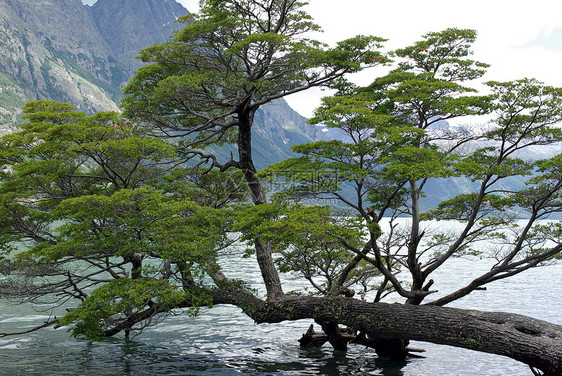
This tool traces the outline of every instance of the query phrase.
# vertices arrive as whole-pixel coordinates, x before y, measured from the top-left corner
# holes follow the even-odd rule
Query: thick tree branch
[[[313,319],[319,322],[336,322],[366,333],[372,337],[415,340],[459,347],[506,356],[542,370],[547,375],[552,376],[562,374],[562,326],[553,324],[525,316],[500,312],[486,312],[445,307],[376,303],[370,303],[356,299],[339,297],[314,297],[308,296],[292,297],[286,296],[278,300],[265,302],[240,289],[216,290],[213,294],[215,304],[235,304],[258,323],[276,323],[288,320]]]

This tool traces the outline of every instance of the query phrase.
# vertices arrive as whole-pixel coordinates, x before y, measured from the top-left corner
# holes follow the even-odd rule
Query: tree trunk
[[[257,176],[257,171],[254,165],[252,155],[252,135],[251,130],[253,119],[253,114],[247,110],[238,113],[239,120],[238,141],[239,162],[240,168],[243,171],[255,205],[267,204],[267,200],[261,180]],[[271,245],[263,242],[257,237],[254,242],[256,252],[257,260],[269,298],[274,299],[283,296],[283,292],[280,279],[272,257]]]
[[[214,304],[224,303],[237,305],[258,323],[272,323],[309,318],[319,322],[339,323],[363,332],[374,338],[414,340],[459,347],[506,356],[543,371],[546,376],[562,375],[562,326],[520,315],[500,312],[486,312],[425,305],[420,306],[397,304],[371,303],[345,297],[314,297],[308,296],[292,297],[286,296],[277,300],[264,302],[249,293],[240,290],[214,291]]]
[[[320,322],[323,332],[315,332],[312,324],[299,340],[300,346],[304,348],[322,347],[326,342],[330,342],[334,350],[347,351],[347,345],[350,343],[361,345],[375,349],[378,356],[388,358],[394,360],[405,360],[411,351],[419,352],[424,350],[407,348],[409,341],[402,339],[375,339],[367,337],[364,332],[358,332],[350,328],[341,329],[335,320]]]
[[[405,339],[388,339],[384,338],[382,339],[378,338],[373,340],[374,344],[372,347],[374,348],[378,356],[395,360],[403,360],[407,358],[408,352],[407,348],[409,341]]]

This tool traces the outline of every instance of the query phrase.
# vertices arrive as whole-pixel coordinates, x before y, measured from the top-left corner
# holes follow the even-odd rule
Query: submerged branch
[[[547,375],[562,375],[562,326],[520,315],[500,312],[486,312],[445,307],[376,303],[370,303],[356,299],[339,297],[313,297],[309,296],[291,297],[287,296],[271,301],[263,301],[246,292],[217,290],[214,294],[214,304],[235,304],[258,323],[276,323],[288,320],[313,319],[317,322],[334,321],[365,333],[372,337],[415,340],[459,347],[506,356],[541,370]]]
[[[54,319],[48,320],[44,322],[44,323],[40,325],[24,331],[19,332],[1,333],[0,334],[0,338],[11,336],[14,336],[28,334],[39,330],[53,325],[57,324],[60,320],[55,317]]]

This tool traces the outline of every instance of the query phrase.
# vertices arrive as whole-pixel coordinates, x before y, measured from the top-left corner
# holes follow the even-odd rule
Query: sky
[[[476,0],[466,1],[444,0],[310,0],[306,9],[325,32],[315,37],[331,45],[338,41],[360,34],[380,36],[389,40],[386,45],[389,50],[407,46],[420,39],[423,34],[452,27],[476,29],[479,37],[473,47],[473,58],[492,65],[483,79],[504,81],[525,78],[535,78],[549,85],[562,86],[562,5],[559,0]],[[290,105],[307,118],[320,103],[320,97],[328,93],[318,90],[313,90],[286,98]],[[384,74],[381,68],[372,68],[353,77],[352,80],[359,84],[368,84],[377,76]],[[198,0],[177,0],[191,12],[198,12]]]

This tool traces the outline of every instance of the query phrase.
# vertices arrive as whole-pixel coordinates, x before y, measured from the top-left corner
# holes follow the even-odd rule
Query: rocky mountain
[[[85,110],[92,111],[107,109],[116,109],[115,100],[118,94],[116,74],[121,70],[111,55],[108,44],[101,37],[88,9],[78,0],[0,0],[0,127],[9,128],[14,125],[20,107],[31,99],[52,99],[70,102]]]
[[[88,112],[118,109],[117,103],[121,98],[121,89],[140,64],[134,58],[140,49],[166,40],[179,25],[175,22],[177,18],[188,13],[178,2],[163,0],[99,0],[91,7],[83,4],[81,0],[0,0],[0,128],[11,128],[16,123],[19,110],[27,101],[35,99],[51,99],[71,103]]]
[[[110,49],[112,54],[129,76],[142,64],[135,58],[141,49],[167,40],[179,26],[176,20],[189,12],[181,5],[175,1],[159,0],[99,0],[90,8],[92,18],[103,39]]]
[[[255,119],[256,126],[253,141],[254,154],[259,157],[256,161],[256,166],[261,169],[271,164],[295,155],[289,150],[292,145],[307,143],[319,140],[327,140],[320,127],[312,126],[307,123],[307,119],[297,113],[289,106],[285,100],[281,99],[267,105],[257,112]]]

